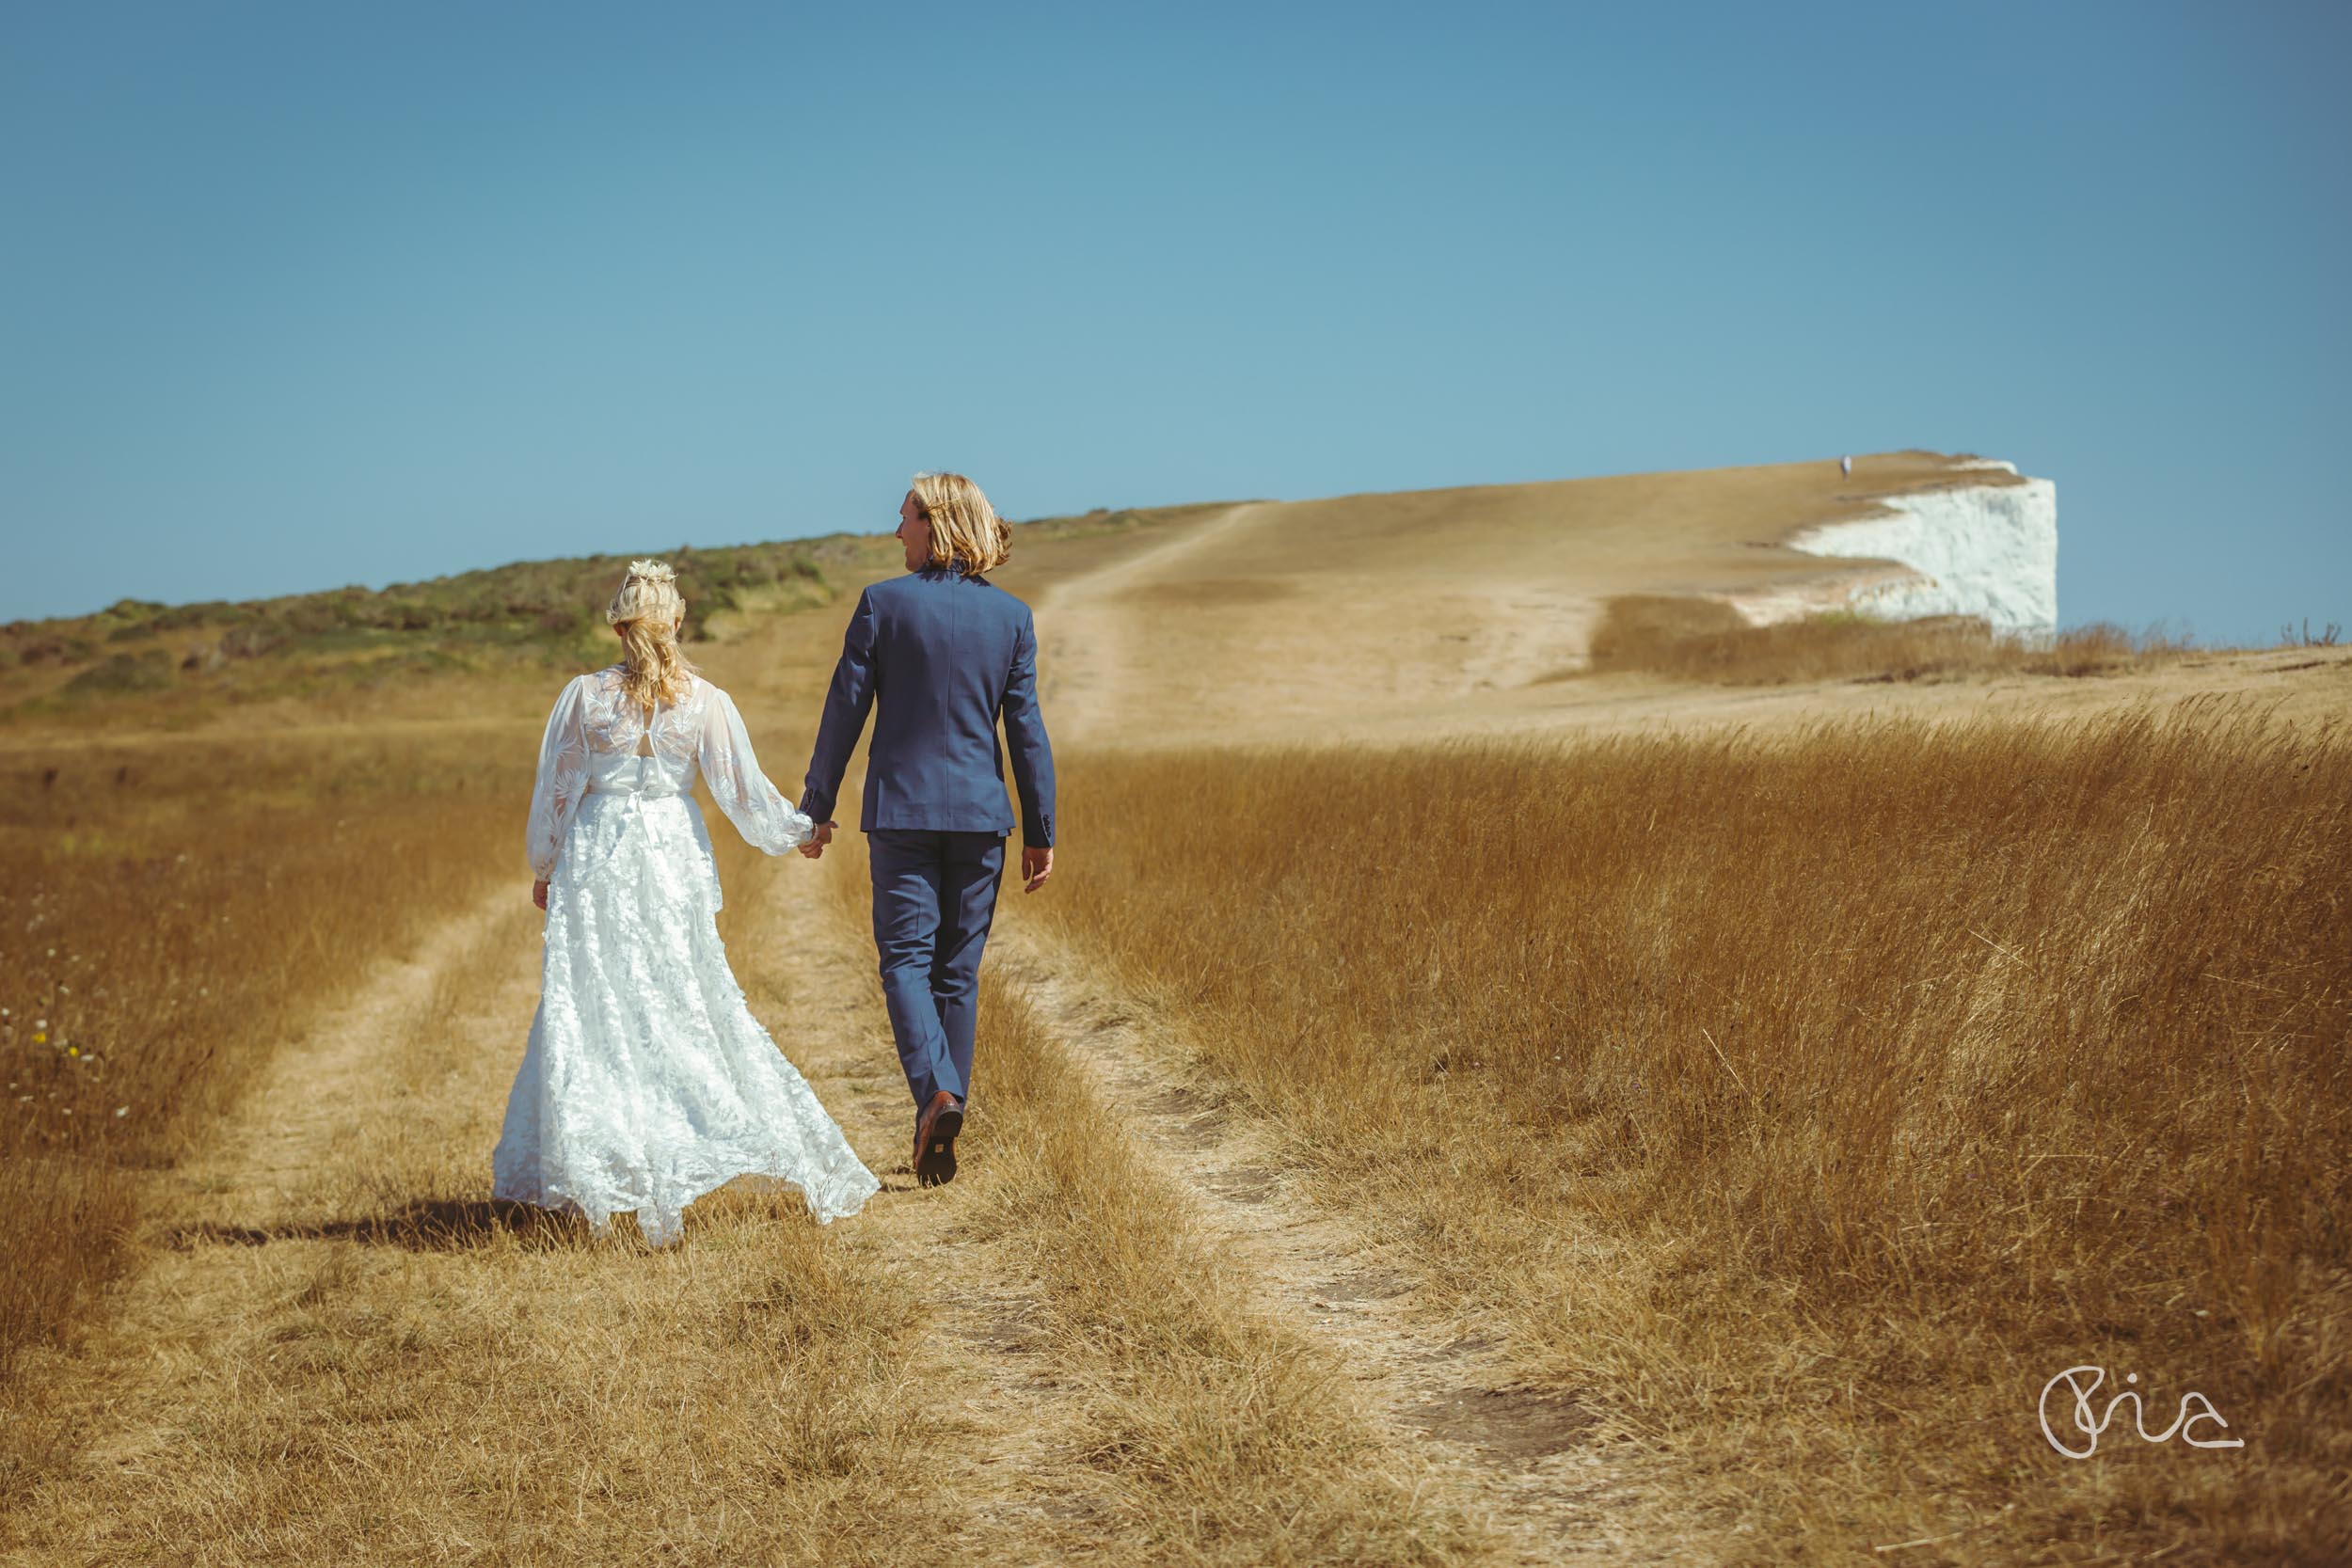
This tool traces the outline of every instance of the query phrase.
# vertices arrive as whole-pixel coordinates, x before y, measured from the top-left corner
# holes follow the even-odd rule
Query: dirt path
[[[1245,502],[1157,546],[1055,585],[1038,597],[1041,700],[1054,734],[1082,740],[1098,736],[1136,705],[1136,687],[1156,665],[1139,641],[1147,629],[1138,626],[1134,607],[1118,601],[1116,594],[1213,550],[1218,542],[1240,532],[1266,510],[1263,503]],[[1055,607],[1050,617],[1041,612],[1048,601]]]
[[[1161,1178],[1182,1193],[1220,1246],[1235,1256],[1264,1308],[1346,1360],[1360,1401],[1397,1443],[1427,1459],[1467,1507],[1508,1541],[1518,1563],[1650,1560],[1661,1544],[1629,1538],[1621,1521],[1656,1512],[1629,1508],[1658,1477],[1629,1442],[1605,1434],[1603,1413],[1586,1399],[1524,1386],[1486,1325],[1434,1315],[1419,1307],[1416,1272],[1410,1260],[1372,1242],[1359,1223],[1308,1196],[1277,1129],[1251,1115],[1211,1071],[1185,1060],[1165,1023],[1039,931],[1015,920],[1003,926],[990,959],[1032,1006],[1057,1049],[1085,1075]]]
[[[921,1381],[946,1390],[960,1419],[954,1441],[935,1460],[934,1482],[953,1503],[961,1548],[1003,1562],[1050,1562],[1103,1546],[1083,1523],[1104,1510],[1100,1478],[1078,1462],[1071,1390],[1037,1358],[1003,1354],[1033,1307],[1028,1275],[1013,1240],[969,1234],[956,1187],[927,1190],[915,1186],[909,1165],[914,1110],[883,1009],[869,933],[854,928],[822,881],[848,870],[836,856],[823,863],[779,864],[770,937],[744,958],[790,999],[791,1036],[778,1036],[885,1188],[858,1218],[861,1243],[909,1268],[906,1289],[919,1291],[926,1319]]]

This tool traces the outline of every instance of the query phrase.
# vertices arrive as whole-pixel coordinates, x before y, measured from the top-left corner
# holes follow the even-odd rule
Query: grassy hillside
[[[550,673],[603,665],[614,656],[601,610],[630,558],[652,555],[675,566],[689,608],[687,641],[703,644],[737,640],[754,626],[830,605],[900,566],[899,546],[888,534],[835,534],[811,540],[638,551],[514,563],[377,589],[354,587],[270,598],[178,604],[125,599],[91,615],[0,625],[0,670],[8,678],[0,724],[193,727],[233,708],[271,704],[293,710],[323,703],[340,712],[416,692],[420,677],[524,682],[537,691]],[[1015,524],[1015,558],[1001,576],[1008,584],[1043,585],[1059,570],[1087,565],[1126,535],[1211,509],[1107,510]]]
[[[1269,738],[1345,716],[1396,714],[1414,729],[1447,723],[1590,662],[1590,638],[1612,599],[1641,594],[1721,606],[1730,597],[1790,595],[1894,570],[1891,563],[1819,558],[1786,543],[1807,527],[1869,515],[1883,499],[1944,486],[2019,483],[2005,470],[1968,468],[1966,455],[1909,450],[1857,455],[1851,476],[1831,460],[1233,505],[1148,559],[1102,574],[1054,602],[1045,654],[1085,679],[1061,694],[1073,731],[1121,743],[1171,737],[1231,738],[1237,716]]]
[[[93,615],[0,626],[0,666],[15,677],[8,717],[115,717],[126,699],[167,698],[183,712],[258,699],[370,689],[420,674],[533,671],[603,661],[609,638],[600,610],[629,558],[596,555],[567,560],[521,562],[375,590],[355,587],[276,598],[178,605],[125,599]],[[815,541],[658,552],[675,566],[696,618],[690,636],[723,636],[732,616],[827,603],[876,553],[871,540],[836,536]]]
[[[1777,546],[1792,529],[1867,511],[1876,497],[1952,482],[1954,457],[1908,451],[1867,457],[1849,480],[1828,462],[1233,506],[1228,503],[1094,512],[1016,524],[1014,557],[997,579],[1032,598],[1062,578],[1092,572],[1126,548],[1126,536],[1165,528],[1200,536],[1127,592],[1152,600],[1175,638],[1163,651],[1173,675],[1197,674],[1202,656],[1261,639],[1274,598],[1312,646],[1286,651],[1330,669],[1342,684],[1454,694],[1466,685],[1517,687],[1571,661],[1598,593],[1719,590],[1843,570]],[[825,606],[898,565],[898,545],[885,534],[835,534],[811,540],[628,552],[521,562],[375,589],[353,587],[273,598],[174,605],[126,598],[92,615],[0,625],[0,723],[195,727],[233,708],[326,703],[340,717],[379,713],[417,692],[419,677],[524,678],[536,689],[548,673],[603,664],[612,647],[599,612],[629,556],[653,554],[676,565],[689,605],[689,641],[723,641],[757,621]],[[2009,475],[1972,471],[1970,483],[1999,483]]]

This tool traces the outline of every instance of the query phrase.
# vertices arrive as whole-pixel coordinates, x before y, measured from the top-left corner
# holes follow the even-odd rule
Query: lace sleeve
[[[746,728],[733,701],[722,689],[711,687],[703,728],[698,761],[715,800],[747,841],[770,855],[781,855],[807,842],[813,834],[813,820],[794,808],[759,768]]]
[[[548,880],[588,780],[588,762],[582,718],[583,677],[574,677],[557,697],[543,736],[526,832],[527,854],[536,879]]]

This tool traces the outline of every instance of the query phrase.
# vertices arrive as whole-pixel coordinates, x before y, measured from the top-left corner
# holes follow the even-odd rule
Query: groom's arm
[[[1054,843],[1055,779],[1051,748],[1036,695],[1036,641],[1033,616],[1025,610],[1016,636],[1013,662],[1002,706],[1011,770],[1021,801],[1023,843],[1025,848],[1050,847]]]
[[[875,663],[876,622],[868,593],[862,592],[845,635],[843,650],[833,674],[798,809],[820,824],[832,821],[838,789],[875,697],[877,673]]]

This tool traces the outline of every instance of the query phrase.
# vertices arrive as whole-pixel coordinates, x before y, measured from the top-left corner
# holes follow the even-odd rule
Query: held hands
[[[1025,893],[1033,893],[1050,878],[1053,866],[1053,847],[1024,847],[1022,850],[1022,870]],[[808,860],[819,859],[837,824],[831,820],[816,824],[812,838],[799,847],[799,852]],[[540,889],[544,908],[544,884]]]
[[[547,905],[549,883],[545,879],[534,880],[532,888],[532,900],[536,908],[543,911],[547,910]]]

